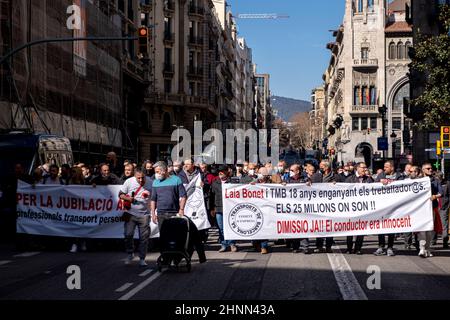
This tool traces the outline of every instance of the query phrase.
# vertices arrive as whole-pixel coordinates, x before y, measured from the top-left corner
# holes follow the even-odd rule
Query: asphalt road
[[[433,247],[435,256],[425,259],[418,257],[415,250],[405,250],[401,240],[396,242],[397,255],[392,257],[372,255],[377,246],[377,237],[367,237],[361,256],[344,254],[345,238],[337,239],[332,253],[319,253],[308,255],[293,253],[283,245],[272,246],[271,254],[263,255],[254,251],[249,243],[239,243],[239,253],[218,253],[217,235],[215,231],[208,242],[207,253],[208,261],[200,265],[195,253],[191,272],[168,270],[159,273],[156,269],[157,252],[150,252],[147,257],[148,268],[140,268],[137,260],[130,266],[124,265],[125,253],[116,250],[90,251],[76,254],[63,251],[47,251],[15,252],[12,245],[0,245],[0,300],[105,300],[246,300],[250,299],[275,300],[386,300],[409,299],[417,300],[440,299],[450,299],[450,250],[442,250],[440,241]],[[68,266],[79,266],[81,289],[68,289],[67,282],[72,273],[67,273]]]

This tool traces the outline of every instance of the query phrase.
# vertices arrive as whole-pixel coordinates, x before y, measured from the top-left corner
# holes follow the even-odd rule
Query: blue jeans
[[[216,219],[219,230],[219,238],[221,242],[221,245],[225,247],[228,247],[232,245],[235,245],[235,241],[233,240],[224,240],[223,225],[223,213],[221,212],[216,212]]]

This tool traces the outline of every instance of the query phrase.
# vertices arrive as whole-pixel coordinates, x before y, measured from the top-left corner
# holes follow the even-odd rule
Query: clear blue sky
[[[268,19],[237,19],[239,36],[245,37],[248,45],[253,49],[253,60],[257,65],[259,73],[269,73],[271,77],[271,86],[272,94],[280,96],[305,100],[309,101],[311,90],[322,83],[322,76],[330,59],[330,51],[325,48],[326,44],[333,40],[332,33],[327,30],[336,30],[343,20],[345,7],[345,0],[228,0],[234,15],[245,13],[276,13],[290,16],[290,18],[274,20]]]

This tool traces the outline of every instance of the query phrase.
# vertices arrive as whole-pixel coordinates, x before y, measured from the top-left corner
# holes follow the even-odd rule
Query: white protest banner
[[[199,230],[209,229],[211,226],[208,219],[206,208],[204,200],[204,196],[203,189],[201,185],[201,175],[199,174],[191,180],[189,184],[184,184],[187,194],[188,198],[185,207],[184,214],[192,220]],[[159,238],[159,229],[155,230],[155,225],[158,229],[158,225],[152,222],[150,224],[152,230],[150,238]]]
[[[201,185],[202,180],[200,174],[199,174],[191,180],[189,184],[184,184],[188,197],[185,207],[184,214],[192,220],[199,230],[209,229],[211,226],[209,222],[205,204],[204,197],[203,189]]]
[[[224,184],[222,192],[223,199],[224,235],[226,240],[250,240],[307,238],[398,233],[404,233],[433,230],[433,218],[431,196],[431,185],[429,177],[424,179],[397,181],[384,186],[380,183],[366,184],[314,184],[310,186],[303,184],[280,185],[274,184],[246,185]]]
[[[17,232],[38,235],[42,235],[87,238],[123,238],[124,227],[122,205],[118,197],[121,185],[99,186],[95,187],[80,185],[65,186],[61,185],[37,185],[33,188],[30,184],[19,182],[17,193]]]
[[[76,185],[65,186],[61,185],[36,185],[34,188],[30,185],[23,182],[19,182],[17,193],[17,233],[84,238],[123,238],[124,227],[122,203],[118,199],[121,185],[98,186],[94,189],[92,186]],[[207,217],[202,188],[200,186],[201,180],[199,175],[189,184],[188,188],[190,195],[185,206],[185,214],[192,219],[200,230],[211,227]],[[159,237],[158,225],[151,223],[151,238]]]

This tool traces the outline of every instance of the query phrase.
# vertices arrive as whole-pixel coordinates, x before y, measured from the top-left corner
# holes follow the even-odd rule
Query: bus
[[[36,168],[44,164],[55,164],[59,166],[66,164],[73,165],[73,155],[69,139],[61,136],[45,134],[36,134],[19,131],[15,131],[5,134],[0,134],[0,177],[11,176],[14,171],[14,166],[19,163],[23,166],[27,174],[32,175]]]

